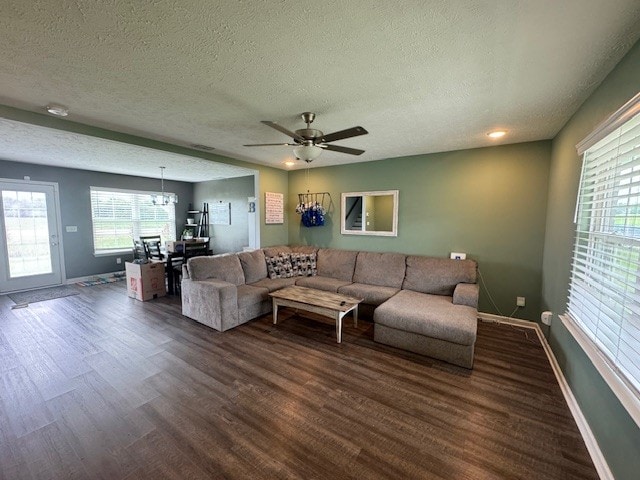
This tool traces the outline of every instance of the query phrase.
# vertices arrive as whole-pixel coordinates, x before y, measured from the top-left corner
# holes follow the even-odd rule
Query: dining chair
[[[134,260],[147,260],[148,258],[146,250],[145,245],[142,241],[133,239],[133,246],[134,244],[133,250]]]
[[[182,264],[187,262],[188,258],[199,256],[205,256],[210,254],[208,242],[198,242],[194,243],[185,243],[184,247],[184,251],[178,262],[174,263],[172,260],[174,290],[176,293],[180,291],[182,274]]]
[[[153,259],[164,259],[164,253],[162,253],[161,245],[162,245],[161,239],[161,235],[151,235],[147,236],[139,236],[140,241],[144,244],[145,252],[147,250],[148,258]]]
[[[148,259],[155,260],[164,260],[165,257],[161,250],[161,246],[160,241],[143,241],[144,248]]]

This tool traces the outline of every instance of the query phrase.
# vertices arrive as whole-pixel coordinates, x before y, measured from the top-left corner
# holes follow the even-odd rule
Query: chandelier
[[[166,167],[162,166],[158,168],[162,169],[161,170],[161,193],[159,194],[156,193],[151,195],[151,200],[154,205],[168,205],[169,203],[178,204],[178,198],[176,194],[172,193],[165,193],[164,188],[164,170]]]

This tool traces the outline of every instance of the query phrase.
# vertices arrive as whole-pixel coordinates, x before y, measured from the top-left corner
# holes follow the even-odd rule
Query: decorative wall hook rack
[[[325,222],[325,217],[331,202],[331,196],[329,192],[307,192],[307,193],[298,193],[299,202],[296,208],[296,213],[300,214],[302,224],[307,227],[323,226]]]

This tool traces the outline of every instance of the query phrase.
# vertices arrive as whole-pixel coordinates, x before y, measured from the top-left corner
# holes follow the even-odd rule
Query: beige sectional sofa
[[[472,368],[477,326],[477,304],[478,300],[477,265],[474,260],[458,260],[391,253],[382,253],[321,248],[306,246],[293,247],[279,246],[243,253],[191,258],[183,268],[182,293],[182,310],[184,315],[220,331],[224,331],[271,311],[272,303],[268,293],[289,285],[297,285],[345,294],[363,299],[360,310],[363,315],[372,317],[374,322],[374,341],[429,356],[468,368]],[[315,259],[317,270],[314,275],[296,276],[284,278],[269,278],[266,260],[279,255],[301,254]]]

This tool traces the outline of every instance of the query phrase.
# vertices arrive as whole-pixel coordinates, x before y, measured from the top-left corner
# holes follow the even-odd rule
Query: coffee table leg
[[[277,324],[278,306],[277,302],[275,298],[273,298],[273,324],[275,325]]]
[[[358,323],[358,306],[357,304],[354,308],[353,312],[354,322],[354,327],[356,327],[357,329]]]
[[[338,312],[336,316],[336,331],[337,343],[341,343],[342,320],[344,314],[342,312]]]

